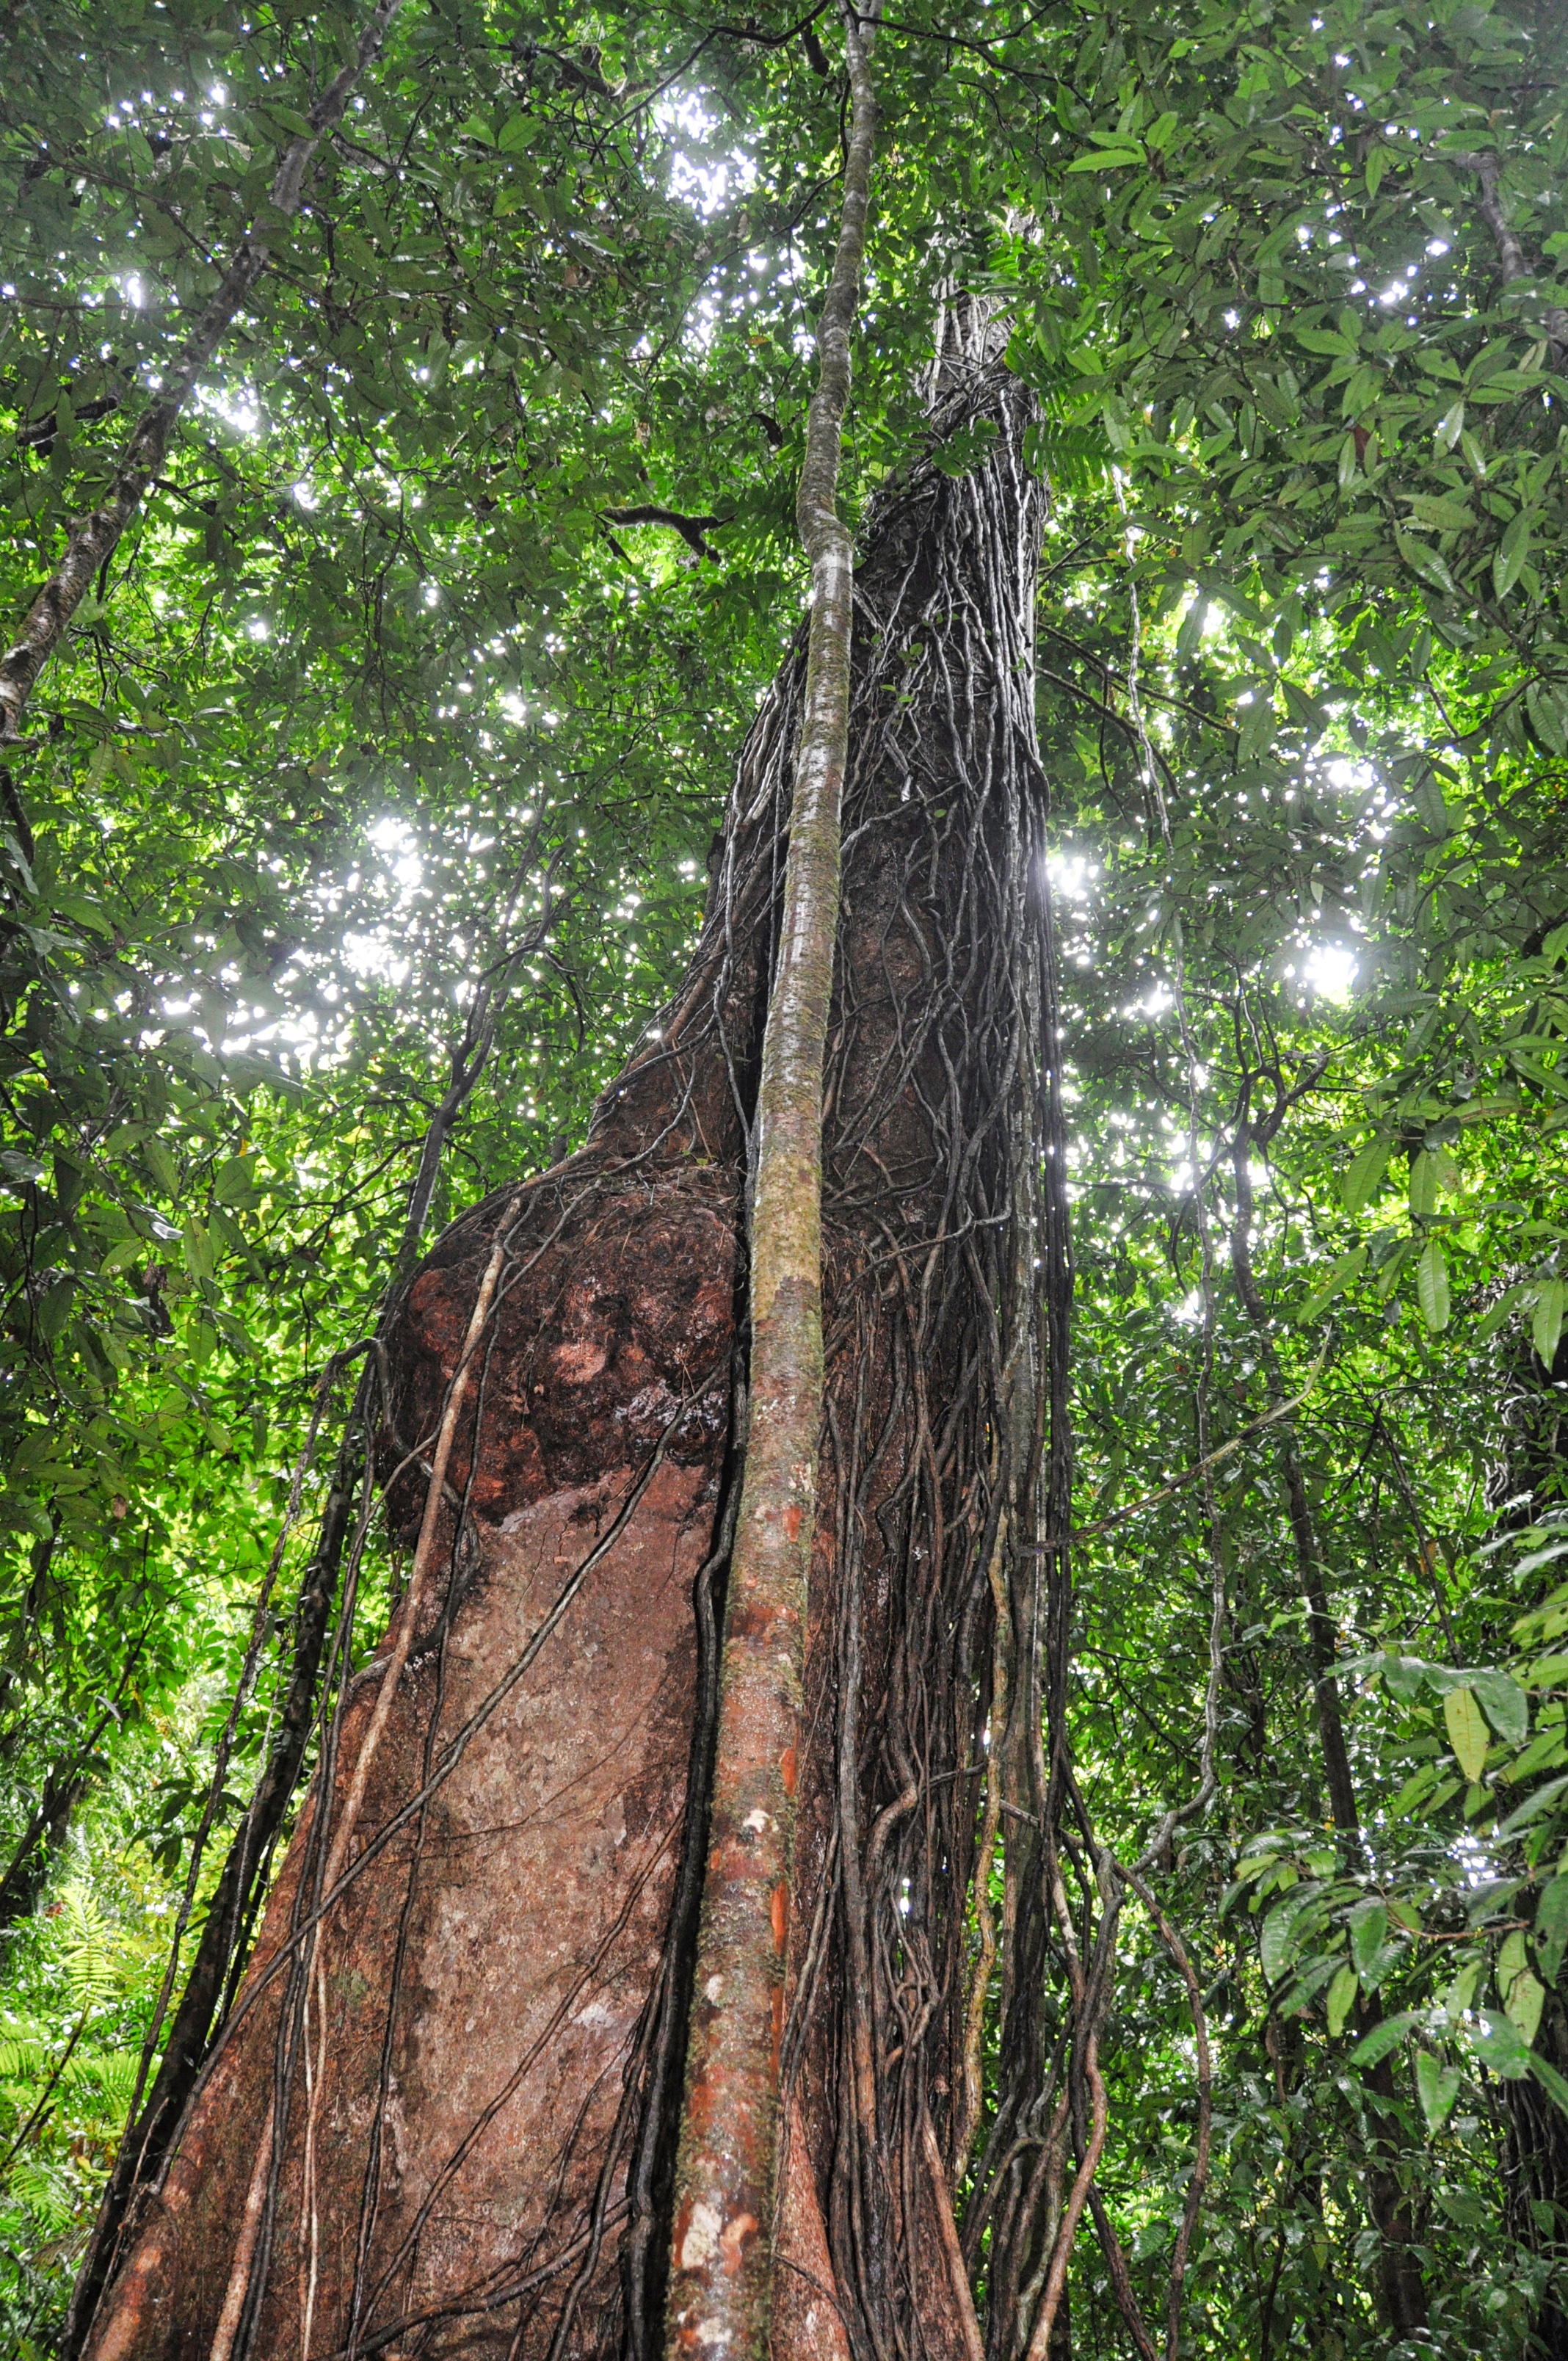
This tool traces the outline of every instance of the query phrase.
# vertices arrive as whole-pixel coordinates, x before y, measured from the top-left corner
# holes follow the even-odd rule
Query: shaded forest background
[[[1188,2279],[1183,2352],[1387,2354],[1372,2180],[1399,2188],[1431,2314],[1419,2352],[1568,2351],[1554,2276],[1568,2261],[1567,1592],[1564,1472],[1568,652],[1562,433],[1568,396],[1563,23],[1551,5],[1052,5],[894,9],[876,49],[884,128],[845,473],[854,507],[932,442],[923,390],[941,306],[967,290],[1010,324],[1009,361],[1038,400],[1027,456],[1050,489],[1038,618],[1038,720],[1050,795],[1074,1217],[1079,1583],[1068,1691],[1077,1773],[1101,1830],[1148,1874],[1190,1961],[1202,2016],[1148,1912],[1126,1911],[1104,2050],[1112,2128],[1098,2182],[1150,2311],[1184,2213],[1209,2052],[1214,2156]],[[417,1174],[435,1175],[422,1234],[563,1150],[677,977],[696,934],[732,760],[803,603],[794,509],[816,311],[835,233],[845,97],[833,20],[409,3],[26,719],[0,814],[0,2344],[47,2352],[134,2092],[177,1928],[186,1948],[276,1728],[296,1594],[364,1340],[400,1263]],[[361,20],[349,9],[39,2],[5,10],[0,119],[0,599],[17,617],[97,486]],[[1100,2248],[1080,2239],[1070,2282],[1077,2347],[1124,2350]],[[377,1532],[366,1633],[399,1568]],[[936,455],[958,477],[986,450],[959,435]]]

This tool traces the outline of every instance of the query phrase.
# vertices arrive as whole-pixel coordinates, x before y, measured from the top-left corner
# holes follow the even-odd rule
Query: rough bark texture
[[[323,1772],[271,1903],[256,1957],[162,2180],[129,2221],[88,2349],[97,2361],[206,2361],[226,2301],[236,2361],[378,2353],[652,2358],[668,2288],[674,2147],[716,1717],[715,1607],[734,1510],[735,1312],[747,1279],[746,1165],[806,665],[797,642],[742,752],[707,925],[687,980],[568,1163],[474,1210],[430,1256],[389,1339],[397,1433],[382,1452],[393,1523],[411,1533],[481,1275],[504,1228],[504,1271],[447,1462],[441,1548],[334,1892],[323,1874],[393,1640],[323,1722]],[[932,2153],[956,2176],[975,2124],[960,2103],[974,1973],[964,1916],[997,1650],[1026,1654],[1037,1620],[1037,1115],[1045,927],[1042,787],[1033,751],[1030,626],[1039,493],[1018,460],[1027,397],[1001,373],[954,351],[933,423],[938,437],[986,416],[1000,429],[987,462],[955,480],[925,463],[881,500],[859,571],[842,913],[827,1071],[824,1209],[827,1398],[798,1764],[798,1830],[779,2067],[784,2123],[774,2361],[970,2360],[977,2330],[959,2289]]]

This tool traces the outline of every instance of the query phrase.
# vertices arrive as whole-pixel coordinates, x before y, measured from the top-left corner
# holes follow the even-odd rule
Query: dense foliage
[[[1193,1971],[1212,2055],[1214,2160],[1188,2284],[1183,2352],[1386,2353],[1368,2179],[1402,2189],[1439,2354],[1518,2356],[1568,2334],[1568,2022],[1558,1989],[1568,1937],[1568,1488],[1558,1425],[1568,1371],[1568,1097],[1567,259],[1562,14],[1545,1],[935,7],[894,6],[875,49],[885,125],[847,470],[855,500],[924,445],[921,377],[945,286],[1004,306],[1054,500],[1039,600],[1040,724],[1053,799],[1076,1214],[1080,1573],[1073,1746],[1098,1824],[1134,1860],[1176,1811],[1149,1873]],[[38,691],[4,797],[0,1183],[0,1797],[10,1864],[0,1885],[0,2300],[11,2347],[46,2350],[132,2088],[193,1860],[219,1735],[324,1367],[375,1323],[423,1140],[487,981],[505,1005],[444,1158],[431,1223],[552,1158],[680,968],[735,747],[803,596],[792,522],[813,313],[831,246],[844,90],[831,19],[408,1],[139,514]],[[359,18],[350,7],[16,0],[0,102],[0,598],[19,615],[124,436]],[[1188,1987],[1148,1915],[1129,1915],[1119,1964],[1103,2192],[1151,2317],[1192,2169],[1199,2069]],[[289,1632],[280,1613],[217,1798],[219,1836],[256,1771]],[[1072,2266],[1072,2334],[1085,2351],[1121,2349],[1100,2251],[1086,2231]],[[299,1559],[333,1445],[329,1410],[286,1550]],[[1193,1812],[1212,1672],[1218,1783]]]

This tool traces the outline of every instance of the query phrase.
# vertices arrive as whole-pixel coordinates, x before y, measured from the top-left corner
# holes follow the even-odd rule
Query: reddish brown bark
[[[686,983],[568,1164],[474,1211],[435,1248],[389,1333],[397,1435],[383,1439],[393,1524],[410,1536],[482,1272],[510,1223],[497,1306],[451,1443],[442,1540],[334,1895],[312,1893],[333,1840],[315,1797],[272,1900],[257,1957],[162,2183],[129,2224],[88,2351],[99,2361],[203,2361],[235,2287],[233,2361],[378,2353],[652,2360],[671,2237],[674,2119],[703,1850],[710,1553],[735,1486],[729,1436],[736,1312],[744,1287],[745,1119],[754,1096],[804,649],[796,645],[743,753],[707,925]],[[991,1673],[995,1535],[1029,1532],[1030,1468],[1009,1460],[1007,1371],[1032,1367],[1033,1246],[1025,1148],[1040,1008],[1032,997],[1042,814],[1027,708],[1034,491],[1017,467],[1024,398],[993,373],[952,397],[949,427],[985,409],[1003,428],[988,466],[955,482],[925,467],[885,500],[857,580],[856,715],[825,1132],[828,1416],[814,1551],[781,2080],[789,2121],[774,2361],[839,2361],[896,2349],[957,2361],[972,2353],[930,2153],[953,2175],[970,1962],[963,1900],[973,1860],[977,1754]],[[338,1812],[393,1644],[355,1684],[327,1788]],[[260,2191],[253,2262],[236,2275],[247,2193]]]

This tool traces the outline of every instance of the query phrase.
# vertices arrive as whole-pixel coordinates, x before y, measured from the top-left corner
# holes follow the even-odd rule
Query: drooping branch
[[[46,664],[58,649],[82,600],[114,551],[161,467],[180,417],[200,378],[266,269],[281,226],[298,213],[309,172],[323,137],[340,121],[356,82],[378,55],[401,0],[377,0],[351,60],[305,111],[310,129],[290,140],[269,191],[266,212],[248,227],[157,395],[137,423],[103,501],[71,523],[61,560],[31,600],[16,642],[0,656],[0,752],[16,741],[29,697]]]
[[[849,5],[843,15],[852,103],[839,246],[817,330],[818,378],[808,417],[796,518],[813,574],[805,703],[795,769],[782,925],[769,1005],[755,1122],[751,1263],[750,1399],[740,1510],[729,1584],[710,1839],[696,1967],[687,2092],[677,2166],[669,2313],[672,2352],[762,2361],[769,2348],[779,2061],[792,1875],[797,1730],[824,1399],[821,1290],[823,1073],[839,901],[840,809],[849,750],[854,549],[836,503],[843,424],[851,379],[850,343],[864,258],[877,115],[868,57],[875,27]]]

